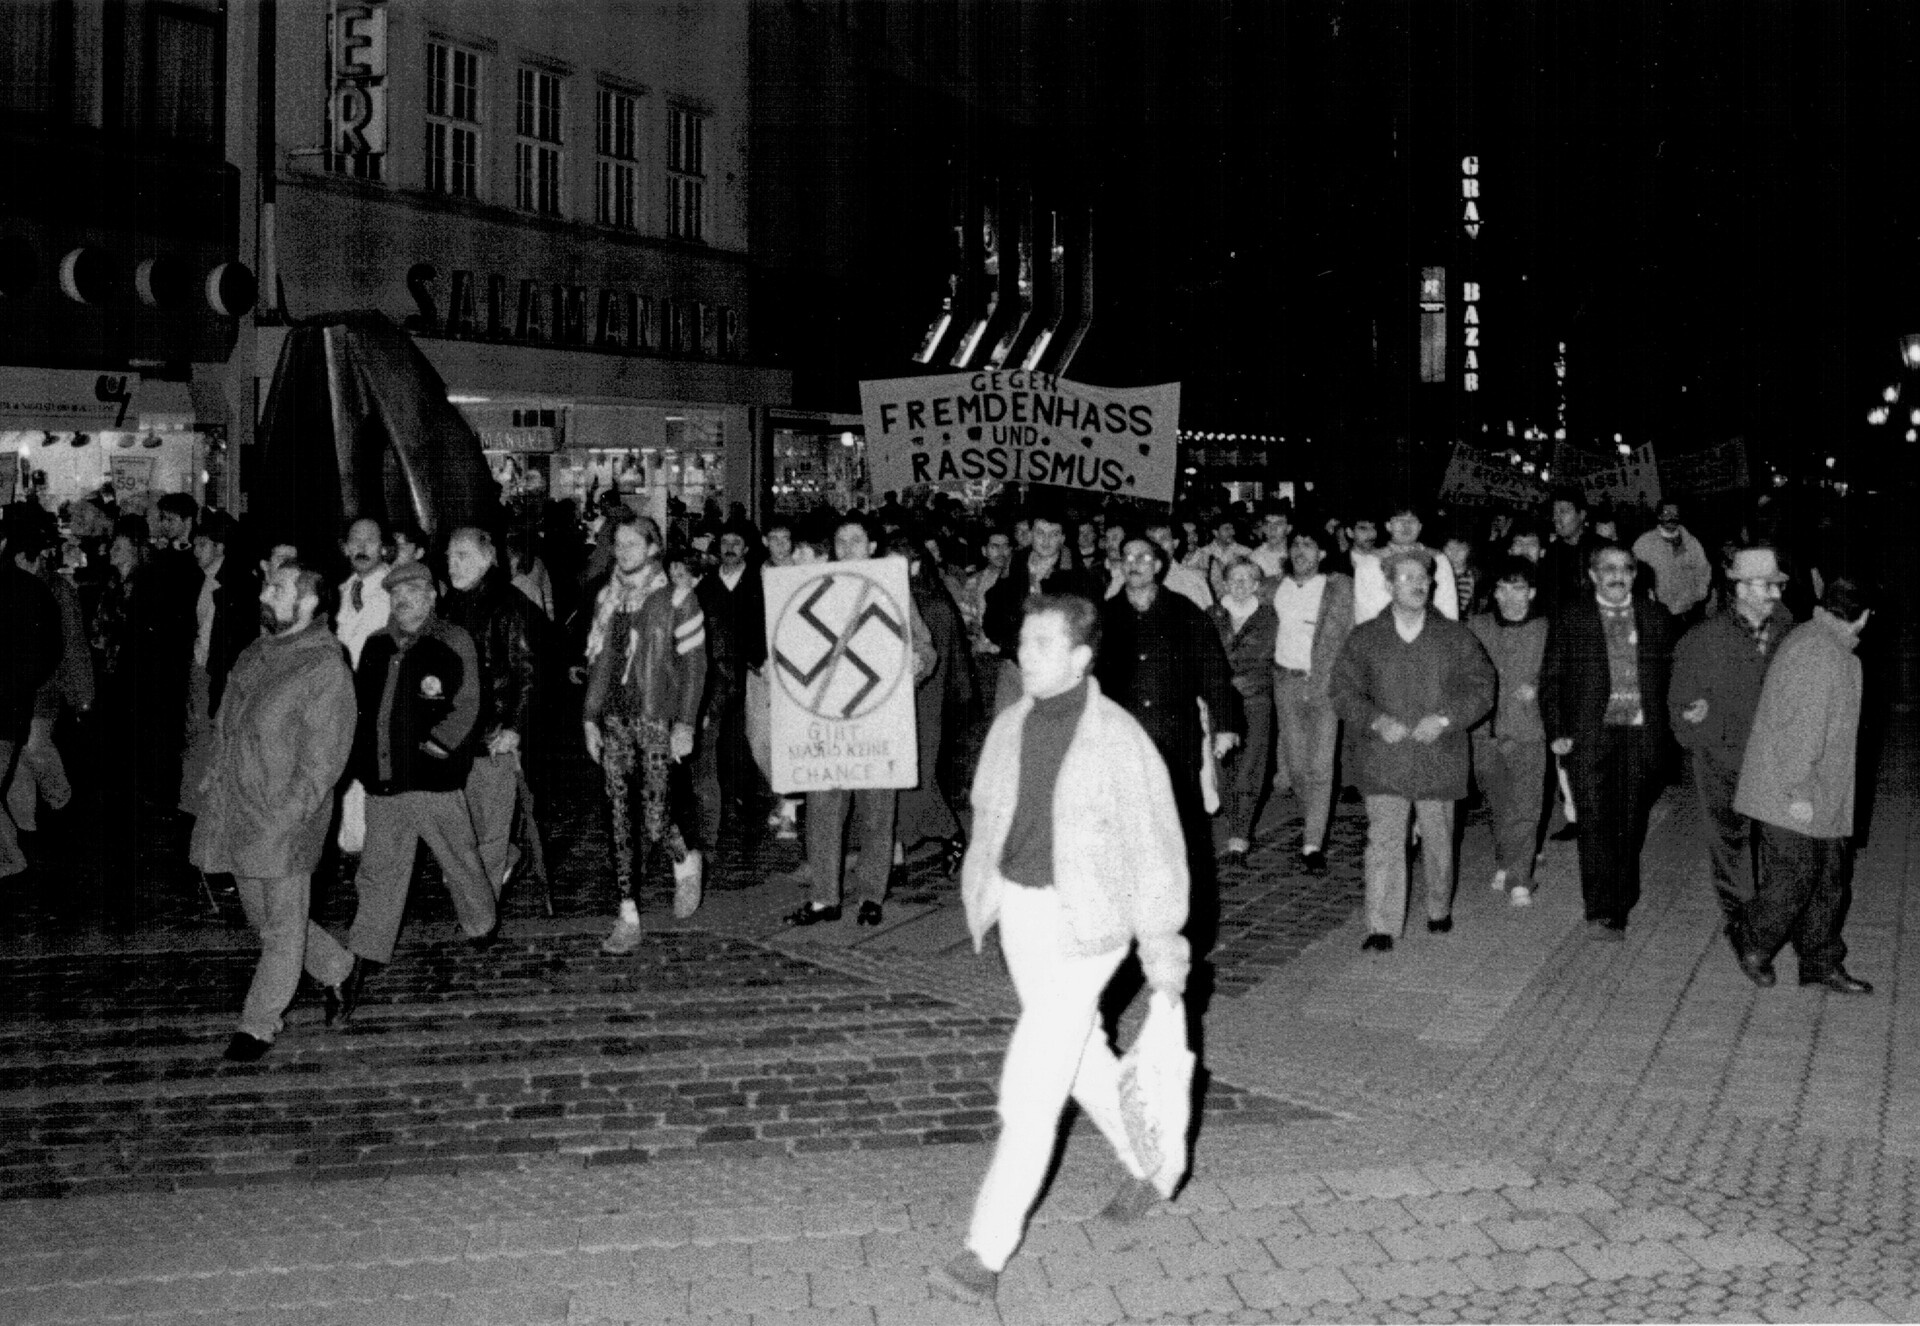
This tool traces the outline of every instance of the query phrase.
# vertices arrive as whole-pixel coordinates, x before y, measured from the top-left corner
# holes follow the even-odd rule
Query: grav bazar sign
[[[1171,503],[1175,488],[1180,384],[1114,390],[1074,383],[1047,373],[1017,371],[990,371],[861,382],[861,392],[872,486],[878,491],[985,480],[1025,482]]]

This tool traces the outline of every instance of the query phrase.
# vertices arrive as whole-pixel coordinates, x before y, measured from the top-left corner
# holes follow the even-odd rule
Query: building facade
[[[226,363],[254,294],[254,276],[239,259],[240,175],[225,158],[226,33],[223,7],[214,1],[23,0],[0,5],[0,139],[13,183],[0,194],[0,500],[31,497],[52,509],[111,484],[124,510],[142,512],[157,493],[182,490],[200,496],[221,482],[232,410],[223,390]]]
[[[708,0],[692,5],[553,0],[541,2],[267,0],[231,9],[232,47],[250,52],[228,98],[252,140],[233,147],[257,173],[253,238],[265,290],[252,338],[235,360],[263,398],[289,321],[333,310],[378,309],[406,326],[478,431],[509,499],[592,498],[611,488],[646,509],[754,500],[765,481],[766,412],[786,402],[791,376],[757,363],[747,267],[747,9],[745,0]]]

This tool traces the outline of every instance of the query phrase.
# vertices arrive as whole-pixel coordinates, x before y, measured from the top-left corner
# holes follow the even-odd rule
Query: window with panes
[[[481,55],[447,43],[429,42],[427,56],[426,187],[432,191],[457,197],[478,198],[481,125]]]
[[[669,144],[667,186],[669,236],[696,241],[704,238],[704,116],[683,107],[670,107],[669,112]]]
[[[602,86],[597,93],[595,186],[596,190],[596,222],[629,230],[636,228],[636,197],[638,189],[638,96]]]
[[[515,206],[544,215],[562,214],[562,80],[558,76],[539,69],[523,67],[518,70],[516,100]]]

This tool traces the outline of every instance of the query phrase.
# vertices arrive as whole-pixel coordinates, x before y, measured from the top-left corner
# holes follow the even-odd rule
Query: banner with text
[[[923,484],[958,484],[986,479],[1058,486],[1100,495],[1113,494],[1171,503],[1175,489],[1180,383],[1129,389],[1109,389],[1080,384],[1042,373],[1014,369],[861,382],[867,453],[875,493]]]
[[[766,568],[765,577],[768,689],[770,700],[770,779],[774,792],[788,794],[832,789],[911,788],[918,784],[914,683],[907,564],[902,557]]]
[[[1589,502],[1609,502],[1619,505],[1652,507],[1659,503],[1661,496],[1660,476],[1653,445],[1649,443],[1636,448],[1616,463],[1602,464],[1582,475],[1580,482]]]
[[[1749,461],[1745,439],[1734,439],[1721,444],[1661,461],[1660,474],[1665,495],[1709,496],[1722,493],[1745,491],[1750,485]]]
[[[1548,490],[1540,481],[1501,457],[1463,443],[1456,443],[1442,484],[1441,495],[1442,501],[1462,505],[1500,505],[1533,506],[1545,500]]]

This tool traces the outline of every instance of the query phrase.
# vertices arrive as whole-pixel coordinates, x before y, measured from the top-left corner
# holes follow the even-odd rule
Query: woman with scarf
[[[621,896],[619,919],[601,949],[612,954],[632,953],[640,941],[638,892],[658,849],[664,849],[674,869],[676,915],[684,919],[699,906],[703,859],[689,848],[669,814],[669,766],[691,755],[707,669],[704,615],[692,590],[674,587],[660,565],[661,538],[654,523],[623,506],[611,513],[613,567],[596,601],[586,649],[588,676],[582,715],[586,749],[605,772],[616,880]],[[633,837],[636,819],[644,836],[637,846]]]
[[[1467,625],[1493,662],[1498,676],[1498,698],[1491,719],[1471,733],[1474,776],[1487,800],[1494,837],[1496,870],[1489,884],[1495,892],[1506,891],[1515,908],[1531,904],[1533,871],[1546,811],[1547,742],[1538,702],[1538,688],[1548,632],[1548,619],[1533,613],[1536,567],[1525,557],[1509,557],[1496,568],[1491,598],[1494,608],[1471,617]]]

